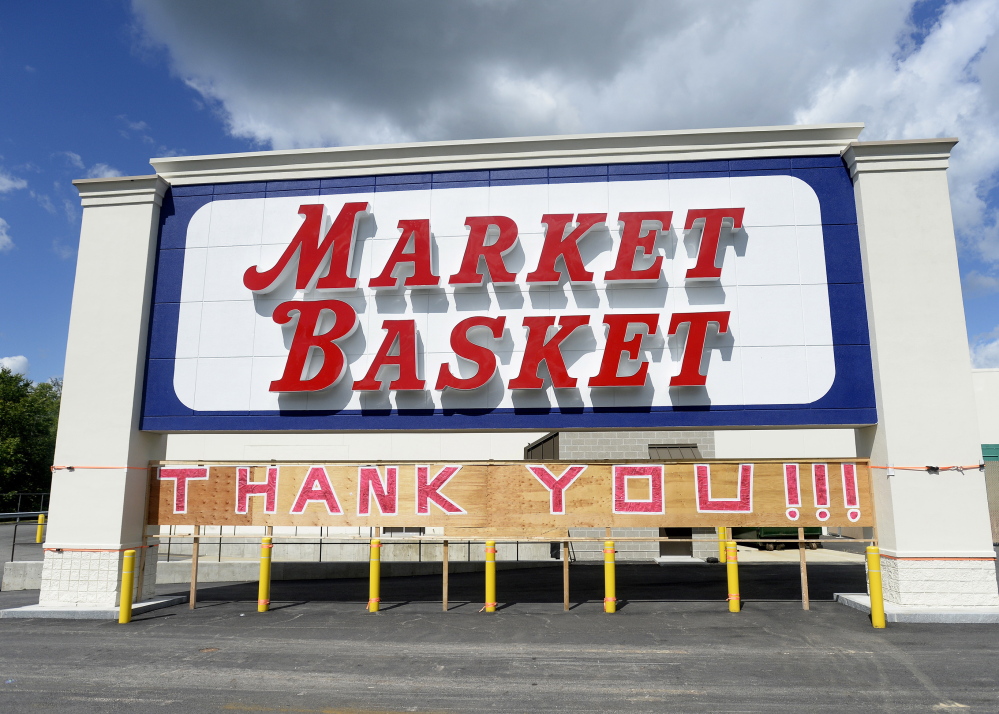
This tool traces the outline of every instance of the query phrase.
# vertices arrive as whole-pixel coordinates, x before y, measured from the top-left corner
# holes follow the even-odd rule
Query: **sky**
[[[80,223],[79,197],[71,183],[76,178],[151,174],[151,157],[327,146],[589,132],[612,132],[863,121],[862,141],[958,136],[949,174],[972,360],[976,367],[999,367],[999,51],[999,4],[992,0],[952,1],[828,0],[438,0],[281,0],[107,0],[40,2],[9,0],[0,7],[0,363],[38,382],[62,375]]]

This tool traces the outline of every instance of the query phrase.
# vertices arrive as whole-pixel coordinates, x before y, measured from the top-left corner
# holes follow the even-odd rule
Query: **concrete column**
[[[954,139],[856,143],[844,155],[853,176],[859,220],[878,409],[878,425],[858,430],[858,456],[870,455],[873,467],[976,465],[982,459],[946,171]],[[876,468],[873,472],[886,601],[899,605],[932,606],[999,606],[984,478],[980,471],[930,473]]]
[[[121,550],[142,545],[150,449],[160,437],[139,431],[149,311],[160,205],[168,184],[156,176],[76,181],[84,209],[67,350],[66,366],[55,461],[60,468],[54,472],[39,604],[113,608],[119,602]],[[146,561],[143,596],[150,595],[155,584],[155,556]]]

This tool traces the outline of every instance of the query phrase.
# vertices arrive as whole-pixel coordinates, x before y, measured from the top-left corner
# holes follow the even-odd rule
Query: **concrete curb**
[[[901,606],[886,602],[885,607],[886,622],[913,623],[999,623],[999,607],[957,607],[945,608],[941,607]],[[871,609],[869,594],[852,594],[836,593],[834,597],[836,601],[849,607],[869,614]]]
[[[36,590],[40,588],[43,562],[39,561],[9,561],[4,563],[0,590],[6,591],[23,590]]]
[[[23,618],[110,620],[117,620],[119,616],[119,608],[93,608],[82,606],[52,606],[30,605],[22,607],[0,610],[0,618]],[[184,603],[188,601],[187,595],[162,597],[147,601],[133,604],[132,611],[133,616],[142,614],[157,609]]]

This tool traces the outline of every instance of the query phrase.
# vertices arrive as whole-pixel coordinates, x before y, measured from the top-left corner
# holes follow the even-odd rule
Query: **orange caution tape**
[[[148,545],[132,546],[127,548],[115,549],[86,549],[64,548],[44,548],[44,552],[123,552],[129,550],[136,550],[146,548],[158,547],[159,543],[154,545]]]
[[[50,467],[50,471],[53,472],[59,470],[67,470],[74,471],[78,469],[91,470],[120,470],[124,469],[141,470],[147,470],[153,467],[148,466],[144,467],[128,466],[60,466],[54,465]]]
[[[870,465],[868,468],[884,470],[896,470],[919,471],[927,472],[931,470],[944,471],[982,470],[983,464],[974,464],[976,465],[953,466],[884,466]]]

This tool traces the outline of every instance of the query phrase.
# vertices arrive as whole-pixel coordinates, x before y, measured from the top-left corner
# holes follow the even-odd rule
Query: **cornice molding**
[[[950,151],[959,142],[955,137],[935,139],[865,142],[854,142],[843,154],[852,178],[861,173],[934,170],[947,170],[949,163]]]
[[[806,126],[761,127],[608,134],[596,134],[417,143],[247,153],[151,159],[151,163],[159,175],[173,185],[315,178],[390,172],[409,173],[436,171],[512,168],[542,164],[555,165],[618,162],[691,161],[717,159],[841,154],[853,144],[864,127],[861,123]]]
[[[147,204],[160,205],[169,185],[164,179],[156,175],[149,176],[84,179],[73,181],[80,195],[82,207],[109,206],[135,204]]]

